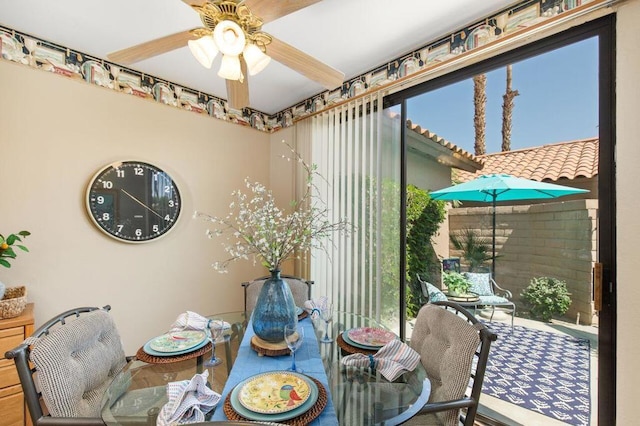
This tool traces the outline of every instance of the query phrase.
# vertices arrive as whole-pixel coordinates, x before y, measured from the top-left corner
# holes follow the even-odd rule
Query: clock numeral
[[[169,214],[168,214],[166,215],[165,215],[164,219],[165,221],[169,221],[171,219]]]
[[[125,171],[121,169],[116,169],[116,176],[119,178],[124,178],[125,176]]]
[[[138,237],[142,236],[142,229],[139,229],[139,228],[135,230],[135,235]]]
[[[140,167],[135,167],[134,170],[136,176],[143,176],[144,174],[144,169]]]
[[[117,227],[117,232],[120,233],[121,233],[124,227],[124,225],[120,224],[118,224]]]
[[[168,203],[169,207],[174,207],[175,203],[174,200],[170,199]]]
[[[113,182],[111,181],[102,181],[103,187],[105,189],[112,189],[113,187]]]
[[[110,214],[106,212],[102,214],[102,218],[105,222],[106,221],[110,220]]]
[[[158,231],[159,233],[159,226],[156,224],[154,224],[152,228],[153,232],[157,233]]]
[[[101,205],[102,203],[103,205],[105,200],[103,196],[98,196],[97,199],[97,203]]]

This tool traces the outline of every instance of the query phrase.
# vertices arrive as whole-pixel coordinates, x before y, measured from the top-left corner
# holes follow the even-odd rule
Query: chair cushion
[[[479,296],[479,300],[478,304],[480,305],[484,304],[491,305],[500,305],[502,304],[507,305],[511,305],[514,303],[505,298],[500,296],[491,295],[489,296]]]
[[[448,299],[447,298],[443,292],[432,284],[427,282],[426,283],[429,294],[429,302],[445,301]]]
[[[56,327],[47,335],[42,336],[33,343],[30,358],[37,370],[36,381],[48,410],[52,417],[100,417],[101,402],[107,388],[113,379],[124,367],[126,360],[120,337],[109,313],[103,310],[96,310],[68,320],[66,324]]]
[[[489,296],[494,295],[493,288],[490,279],[492,274],[488,273],[477,273],[465,272],[464,274],[471,284],[469,291],[477,294],[480,296]]]
[[[439,402],[458,399],[463,397],[469,383],[472,364],[474,354],[480,343],[479,333],[475,327],[456,315],[436,305],[426,304],[419,311],[411,338],[410,346],[420,353],[422,363],[431,382],[432,391],[428,402]],[[458,410],[449,410],[435,414],[442,423],[448,425],[457,425]]]

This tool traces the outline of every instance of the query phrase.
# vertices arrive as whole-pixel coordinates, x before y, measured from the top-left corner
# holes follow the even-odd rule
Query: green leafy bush
[[[536,318],[549,323],[554,314],[562,315],[567,311],[571,303],[570,296],[564,281],[548,277],[538,277],[532,279],[529,285],[521,294],[525,302],[530,309],[531,314]]]
[[[449,293],[453,295],[459,295],[466,294],[469,290],[472,284],[468,280],[463,274],[453,271],[448,271],[443,274],[443,281],[446,286]]]
[[[406,268],[407,296],[407,314],[414,318],[422,305],[422,291],[417,278],[417,274],[429,281],[434,281],[436,272],[440,273],[440,264],[431,243],[433,237],[446,217],[445,202],[432,199],[428,192],[413,185],[408,185],[406,194],[407,200],[406,206],[407,226],[406,231],[407,237],[406,252],[407,264]]]

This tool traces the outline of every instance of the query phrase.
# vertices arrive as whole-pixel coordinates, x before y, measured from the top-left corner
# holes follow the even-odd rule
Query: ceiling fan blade
[[[271,43],[266,46],[266,53],[275,60],[307,77],[319,83],[329,90],[333,89],[341,85],[344,80],[344,73],[337,70],[311,56],[288,44],[278,39],[272,37]]]
[[[180,32],[156,39],[114,52],[107,54],[107,58],[119,64],[126,65],[141,61],[145,59],[177,49],[186,46],[188,41],[198,38],[192,34],[190,30]]]
[[[266,23],[304,8],[323,0],[245,0],[245,4],[251,11],[254,15],[262,19],[264,23]],[[186,2],[190,0],[182,0]]]
[[[226,80],[227,95],[230,108],[238,110],[249,106],[249,91],[246,65],[242,59],[241,62],[242,72],[244,76],[243,82],[232,80]]]

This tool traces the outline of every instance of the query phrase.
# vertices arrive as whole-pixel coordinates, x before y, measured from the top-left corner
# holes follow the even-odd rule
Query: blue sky
[[[512,89],[518,90],[513,115],[511,150],[597,136],[598,132],[597,61],[597,38],[593,38],[513,64]],[[408,115],[411,120],[471,153],[474,153],[473,100],[473,79],[469,79],[422,95],[408,101]],[[504,67],[487,73],[486,137],[487,153],[495,153],[501,150],[502,98],[506,88],[506,72]]]

